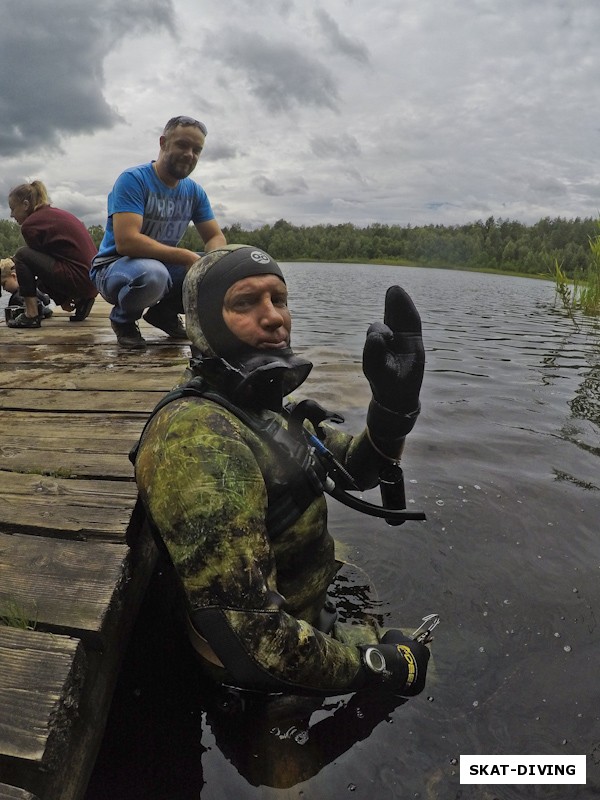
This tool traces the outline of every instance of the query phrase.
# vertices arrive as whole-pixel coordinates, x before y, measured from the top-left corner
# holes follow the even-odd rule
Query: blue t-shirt
[[[183,236],[190,222],[198,223],[214,219],[214,215],[207,195],[203,188],[191,178],[182,178],[174,189],[167,186],[158,178],[151,163],[129,168],[118,177],[108,197],[108,217],[106,229],[94,263],[98,265],[118,254],[115,243],[113,227],[113,214],[127,211],[143,216],[142,233],[159,242],[169,246],[176,246]]]

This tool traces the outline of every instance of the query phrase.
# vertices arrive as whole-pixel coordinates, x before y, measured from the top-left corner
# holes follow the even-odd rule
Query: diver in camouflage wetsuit
[[[165,546],[183,587],[190,639],[206,671],[223,684],[278,693],[328,695],[345,693],[374,685],[387,686],[398,695],[415,695],[424,688],[429,649],[394,629],[382,635],[372,626],[335,624],[329,634],[319,630],[322,607],[337,569],[333,539],[328,532],[326,503],[321,488],[296,491],[299,457],[304,457],[303,469],[310,468],[306,444],[293,459],[276,445],[271,434],[275,428],[285,442],[288,419],[282,410],[282,399],[304,381],[313,365],[292,352],[289,339],[291,326],[285,282],[279,266],[263,251],[245,245],[231,245],[204,256],[188,271],[184,286],[185,323],[194,349],[190,375],[201,378],[209,396],[184,395],[164,405],[153,415],[142,437],[136,460],[136,478],[142,503],[161,544]],[[362,489],[376,486],[381,468],[398,460],[406,437],[418,415],[424,356],[419,315],[408,295],[399,287],[391,287],[386,296],[385,322],[369,327],[362,365],[373,391],[365,432],[353,437],[323,424],[324,443]],[[301,506],[288,526],[268,524],[268,506],[288,485]]]

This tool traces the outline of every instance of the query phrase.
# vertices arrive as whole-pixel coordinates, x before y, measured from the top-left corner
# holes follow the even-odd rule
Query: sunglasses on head
[[[164,134],[170,130],[180,125],[183,126],[193,126],[199,128],[205,137],[207,134],[207,128],[203,123],[189,116],[180,115],[170,119],[165,126],[163,133]]]

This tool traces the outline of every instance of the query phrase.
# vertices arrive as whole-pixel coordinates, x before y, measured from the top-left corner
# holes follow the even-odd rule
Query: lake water
[[[330,527],[348,559],[376,586],[375,606],[387,624],[414,629],[424,614],[436,611],[443,618],[435,636],[426,691],[405,703],[371,695],[329,699],[300,726],[263,725],[257,708],[250,717],[234,707],[215,711],[214,698],[196,675],[186,645],[171,626],[161,625],[162,575],[157,575],[129,648],[102,749],[86,800],[193,800],[276,798],[397,798],[509,800],[513,798],[591,798],[600,796],[600,701],[598,625],[600,590],[600,395],[600,330],[598,322],[578,316],[576,325],[554,302],[553,284],[530,279],[432,269],[334,264],[283,265],[290,289],[294,348],[314,360],[315,368],[301,393],[345,414],[347,430],[359,431],[370,395],[359,365],[367,326],[382,317],[385,289],[396,282],[407,288],[421,312],[427,356],[421,416],[406,445],[403,461],[409,507],[426,511],[427,520],[393,528],[330,502]],[[460,786],[460,754],[587,754],[587,786]],[[260,768],[271,752],[285,764],[277,777]]]

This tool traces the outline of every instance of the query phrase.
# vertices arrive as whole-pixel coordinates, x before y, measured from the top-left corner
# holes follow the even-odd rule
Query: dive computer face
[[[374,647],[368,647],[364,652],[364,660],[367,667],[373,672],[377,674],[381,674],[385,672],[386,668],[386,664],[385,659],[381,651]]]

